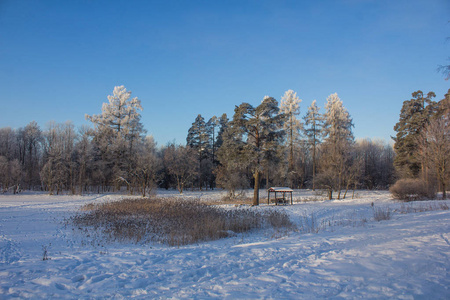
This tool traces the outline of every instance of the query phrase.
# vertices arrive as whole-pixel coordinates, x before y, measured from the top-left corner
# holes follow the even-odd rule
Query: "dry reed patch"
[[[253,203],[253,198],[249,197],[241,197],[231,198],[227,196],[226,196],[221,199],[213,200],[202,200],[202,203],[204,203],[208,205],[222,205],[226,204],[237,205],[252,205]],[[260,203],[265,203],[264,200],[260,199]],[[267,202],[267,197],[265,201]]]
[[[445,210],[449,210],[449,206],[444,202],[440,203],[425,203],[418,205],[413,205],[412,203],[406,204],[402,204],[400,208],[398,210],[399,213],[404,214],[410,213],[425,212],[430,211]]]
[[[118,241],[128,241],[137,243],[156,242],[173,246],[178,246],[223,238],[246,232],[255,229],[269,227],[277,229],[281,227],[289,229],[295,227],[286,213],[277,211],[261,211],[246,207],[227,209],[217,206],[208,205],[197,200],[184,200],[173,198],[152,198],[148,199],[126,199],[119,201],[85,206],[79,213],[70,219],[70,223],[88,234],[89,229],[98,230],[107,242]]]

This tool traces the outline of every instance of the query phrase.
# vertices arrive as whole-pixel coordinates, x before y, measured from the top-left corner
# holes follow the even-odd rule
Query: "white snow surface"
[[[307,233],[303,230],[288,233],[259,230],[225,239],[180,247],[172,247],[156,244],[93,243],[70,226],[65,226],[64,220],[73,215],[85,204],[117,200],[127,196],[119,195],[51,196],[39,194],[0,195],[0,299],[97,299],[101,298],[174,299],[255,299],[352,299],[356,298],[371,299],[450,299],[450,210],[438,210],[403,214],[399,212],[403,204],[392,200],[388,192],[358,192],[355,199],[302,202],[298,200],[321,198],[310,191],[294,190],[295,205],[276,206],[264,204],[251,208],[257,210],[274,209],[286,211],[300,229],[306,217],[313,217],[321,227],[318,233]],[[187,192],[180,199],[194,198],[202,200],[223,197],[224,191]],[[374,221],[372,202],[376,208],[389,208],[392,212],[391,220]],[[418,202],[406,205],[417,207],[433,205],[450,204],[449,200]],[[158,196],[177,196],[176,192],[158,190]],[[45,249],[49,260],[42,260]],[[267,197],[263,190],[260,196]]]

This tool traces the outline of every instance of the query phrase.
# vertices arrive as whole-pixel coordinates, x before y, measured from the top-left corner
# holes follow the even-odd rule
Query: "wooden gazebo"
[[[268,189],[268,204],[270,205],[271,202],[276,204],[274,205],[283,204],[289,204],[289,200],[286,196],[286,194],[290,195],[290,200],[291,206],[293,203],[293,190],[287,187],[272,187]],[[270,197],[271,193],[274,193],[274,197],[271,201]]]

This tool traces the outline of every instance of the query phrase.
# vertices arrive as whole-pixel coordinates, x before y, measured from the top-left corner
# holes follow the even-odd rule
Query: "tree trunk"
[[[255,182],[254,185],[254,192],[253,205],[259,205],[259,195],[260,177],[260,172],[258,171],[256,171],[254,175]]]
[[[444,180],[442,183],[443,196],[443,200],[447,199],[446,198],[446,185]]]
[[[315,181],[316,165],[316,150],[315,141],[314,139],[313,152],[313,171],[312,169],[313,173],[312,175],[313,177],[312,179],[313,183],[312,190],[315,191]],[[315,140],[315,135],[314,138]]]

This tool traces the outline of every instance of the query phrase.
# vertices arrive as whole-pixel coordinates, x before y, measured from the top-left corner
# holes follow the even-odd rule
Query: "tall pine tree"
[[[244,151],[246,156],[251,158],[250,165],[253,174],[254,182],[254,190],[253,205],[259,205],[259,191],[263,160],[276,151],[276,147],[280,144],[284,134],[282,127],[285,120],[285,115],[279,113],[278,101],[271,97],[266,97],[259,106],[255,107],[247,103],[243,103],[235,108],[235,112],[231,123],[235,130],[236,134],[241,137],[244,144]]]
[[[207,124],[205,122],[204,118],[199,114],[188,131],[188,134],[186,140],[188,148],[189,146],[197,154],[199,175],[198,180],[199,189],[201,190],[203,188],[203,184],[208,176],[208,172],[211,168],[208,163],[207,159],[209,154],[210,146],[210,138]]]
[[[412,93],[412,98],[403,102],[399,120],[394,127],[394,129],[397,133],[393,140],[395,141],[394,148],[396,155],[394,161],[394,165],[401,178],[414,178],[418,177],[421,171],[424,171],[424,164],[419,155],[418,141],[422,130],[436,112],[437,108],[437,103],[431,100],[436,96],[433,92],[430,92],[425,96],[421,90]]]

